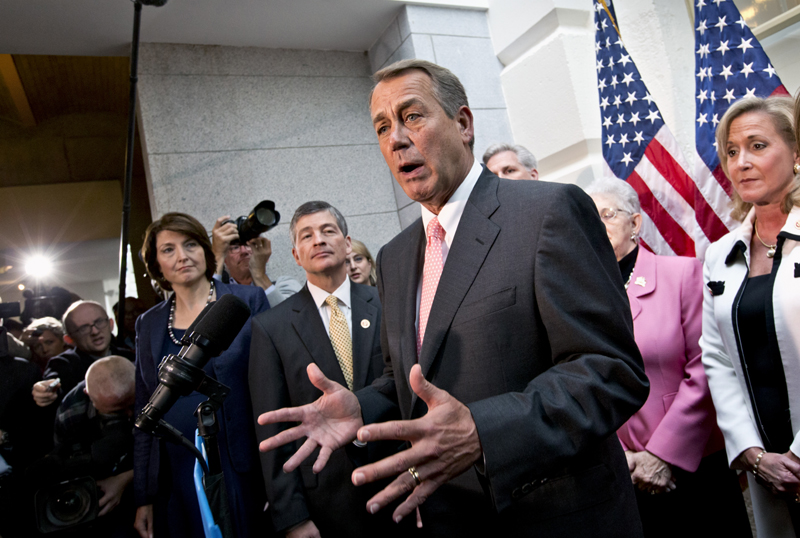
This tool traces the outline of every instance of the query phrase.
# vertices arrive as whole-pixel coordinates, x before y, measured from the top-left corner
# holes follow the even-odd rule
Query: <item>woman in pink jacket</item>
[[[644,360],[645,371],[650,381],[650,394],[643,407],[617,431],[626,454],[646,537],[725,536],[752,536],[737,478],[727,465],[723,438],[716,424],[716,417],[701,359],[699,343],[702,326],[702,262],[694,258],[655,255],[638,245],[638,236],[643,220],[637,193],[629,184],[618,179],[600,179],[586,189],[595,202],[615,252],[630,303],[636,341]]]

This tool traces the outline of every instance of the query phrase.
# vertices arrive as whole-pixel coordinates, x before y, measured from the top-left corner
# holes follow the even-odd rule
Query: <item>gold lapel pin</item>
[[[641,287],[645,287],[646,285],[646,280],[643,276],[639,276],[635,281],[635,284],[641,286]]]
[[[369,328],[370,326],[370,321],[367,319],[363,319],[361,322],[361,327],[365,329]]]

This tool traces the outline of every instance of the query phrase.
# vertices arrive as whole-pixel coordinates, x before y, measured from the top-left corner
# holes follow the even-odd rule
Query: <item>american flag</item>
[[[627,182],[637,191],[643,211],[643,224],[640,236],[643,243],[657,254],[674,254],[690,256],[703,252],[709,242],[694,212],[705,215],[708,202],[700,194],[695,183],[688,172],[689,168],[677,142],[664,122],[660,112],[623,43],[606,0],[596,0],[594,4],[596,35],[596,65],[602,126],[603,158],[610,169],[607,173]]]
[[[750,96],[766,97],[771,95],[788,94],[762,48],[742,17],[732,0],[694,0],[696,48],[696,146],[699,157],[695,171],[698,187],[715,213],[697,214],[710,241],[716,240],[738,224],[729,217],[730,207],[728,203],[732,190],[731,184],[720,167],[715,140],[715,131],[720,119],[733,101]]]

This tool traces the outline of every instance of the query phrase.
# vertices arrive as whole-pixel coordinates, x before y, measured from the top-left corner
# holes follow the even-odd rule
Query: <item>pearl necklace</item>
[[[178,346],[182,346],[184,344],[180,340],[176,338],[173,332],[176,299],[174,293],[171,302],[169,315],[168,322],[168,334],[172,342]],[[213,279],[210,284],[210,289],[206,304],[210,303],[214,293],[215,289]]]
[[[633,274],[635,270],[635,265],[634,267],[631,271],[631,272],[627,280],[624,285],[624,289],[627,290],[631,281],[632,277]]]
[[[766,254],[767,258],[773,258],[776,252],[777,244],[773,245],[767,244],[760,236],[757,229],[757,219],[754,219],[754,229],[756,236],[763,246],[767,248],[768,250]]]

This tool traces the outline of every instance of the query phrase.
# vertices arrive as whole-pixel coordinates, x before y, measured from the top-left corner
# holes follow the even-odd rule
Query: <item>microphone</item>
[[[223,295],[219,300],[207,306],[194,322],[195,327],[188,338],[181,340],[184,344],[177,356],[173,355],[166,356],[159,367],[159,384],[146,405],[135,421],[135,425],[142,430],[150,433],[154,432],[159,422],[180,397],[191,394],[202,383],[206,376],[202,369],[210,359],[217,356],[229,347],[250,317],[251,312],[247,304],[234,295]],[[191,325],[186,334],[192,329]]]
[[[166,4],[168,0],[135,0],[137,1],[141,4],[143,5],[147,5],[151,6],[160,7]]]

